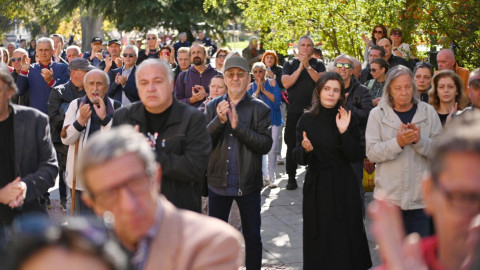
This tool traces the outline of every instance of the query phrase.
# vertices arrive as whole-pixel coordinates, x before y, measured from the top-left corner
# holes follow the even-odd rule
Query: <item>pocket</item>
[[[183,154],[185,149],[185,135],[183,134],[177,134],[167,138],[159,139],[158,145],[159,144],[160,145],[160,149],[165,152],[167,153],[178,154]]]

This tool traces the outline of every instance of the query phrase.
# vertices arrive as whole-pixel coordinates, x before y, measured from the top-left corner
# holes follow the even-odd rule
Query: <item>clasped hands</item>
[[[398,143],[402,148],[407,145],[414,143],[418,143],[420,139],[421,131],[421,125],[415,126],[416,125],[411,123],[405,124],[402,123],[397,133],[397,134],[396,138]]]
[[[26,197],[27,187],[27,185],[23,182],[22,182],[20,177],[17,177],[16,179],[5,186],[1,189],[0,190],[0,203],[7,205],[11,208],[15,208],[19,207],[23,204]]]

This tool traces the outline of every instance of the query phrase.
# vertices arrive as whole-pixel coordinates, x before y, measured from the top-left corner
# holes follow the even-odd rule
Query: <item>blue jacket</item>
[[[132,103],[140,100],[137,89],[136,84],[135,78],[136,66],[134,66],[132,71],[128,78],[124,87],[115,83],[115,78],[118,73],[122,74],[122,67],[115,69],[109,71],[110,82],[110,86],[108,91],[107,96],[122,103],[122,90],[130,101]]]
[[[25,94],[28,89],[30,89],[30,106],[37,109],[46,114],[48,114],[48,101],[51,91],[54,86],[67,83],[70,80],[68,66],[62,63],[51,62],[47,68],[48,69],[52,68],[53,72],[53,77],[55,82],[51,85],[47,84],[41,75],[41,71],[43,67],[40,63],[35,63],[31,65],[27,76],[22,72],[18,78],[16,83],[19,90],[19,95],[22,96]]]
[[[264,86],[266,91],[271,92],[274,96],[274,102],[271,101],[267,96],[260,92],[258,98],[260,99],[269,106],[271,111],[270,116],[271,124],[276,126],[280,126],[283,124],[283,120],[280,108],[281,102],[281,91],[277,82],[273,88],[268,81],[265,81]],[[252,84],[251,82],[248,92],[250,96],[257,91],[257,85],[254,81]]]

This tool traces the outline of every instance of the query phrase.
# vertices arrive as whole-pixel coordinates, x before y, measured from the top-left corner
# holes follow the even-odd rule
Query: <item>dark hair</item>
[[[370,51],[372,50],[376,50],[380,51],[380,53],[381,57],[385,57],[385,50],[382,46],[376,45],[374,45],[370,47]]]
[[[434,74],[433,67],[430,63],[426,62],[421,61],[423,62],[418,62],[415,67],[413,71],[414,74],[416,74],[416,72],[418,69],[425,68],[429,69],[429,70],[431,74],[432,77]]]
[[[316,86],[313,92],[312,99],[311,107],[307,110],[305,112],[313,116],[317,116],[320,112],[321,103],[320,100],[320,93],[327,82],[331,80],[335,80],[339,82],[341,89],[340,98],[337,103],[336,107],[343,105],[345,101],[345,87],[344,82],[341,76],[336,72],[325,72],[319,79],[316,84]]]
[[[319,55],[322,57],[323,57],[323,54],[321,48],[317,47],[314,47],[313,52],[314,55],[318,54]]]
[[[168,46],[163,46],[159,49],[159,53],[163,50],[169,50],[167,51],[171,53],[171,48]]]
[[[385,73],[384,71],[385,75],[388,71],[388,66],[389,66],[387,61],[382,58],[375,58],[375,60],[374,58],[370,64],[371,67],[371,64],[375,63],[379,65],[381,69],[382,68],[385,68]]]
[[[9,251],[8,269],[14,270],[21,269],[24,264],[35,255],[47,248],[60,248],[74,253],[78,253],[98,260],[104,264],[108,269],[115,270],[126,270],[131,268],[128,262],[128,256],[110,234],[103,224],[97,219],[81,217],[75,217],[68,222],[68,226],[55,225],[50,219],[38,214],[23,216],[15,221],[13,225],[14,233],[14,240]]]
[[[52,34],[51,37],[56,37],[60,38],[62,45],[64,42],[64,37],[60,34]]]
[[[437,92],[439,80],[443,78],[451,78],[454,82],[456,87],[457,93],[455,97],[455,101],[458,105],[458,109],[461,110],[465,108],[468,104],[468,100],[465,94],[464,86],[463,82],[459,76],[454,72],[450,70],[442,70],[435,74],[432,80],[432,84],[433,86],[429,92],[429,104],[432,105],[437,110],[440,106],[440,100],[438,96],[438,90]]]
[[[374,26],[371,33],[372,33],[371,38],[372,42],[376,45],[376,40],[374,34],[375,29],[380,27],[381,28],[382,28],[383,33],[381,34],[383,34],[382,38],[387,38],[387,31],[386,27],[382,24],[378,24]]]
[[[433,181],[438,183],[438,177],[441,172],[445,168],[444,163],[446,155],[453,152],[471,152],[480,155],[480,111],[476,110],[465,112],[453,118],[446,125],[443,131],[435,140],[432,156],[433,157],[430,161],[430,170]]]

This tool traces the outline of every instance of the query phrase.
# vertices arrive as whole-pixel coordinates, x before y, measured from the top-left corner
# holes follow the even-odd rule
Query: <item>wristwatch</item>
[[[308,70],[312,69],[312,67],[310,66],[308,66],[307,69]]]

